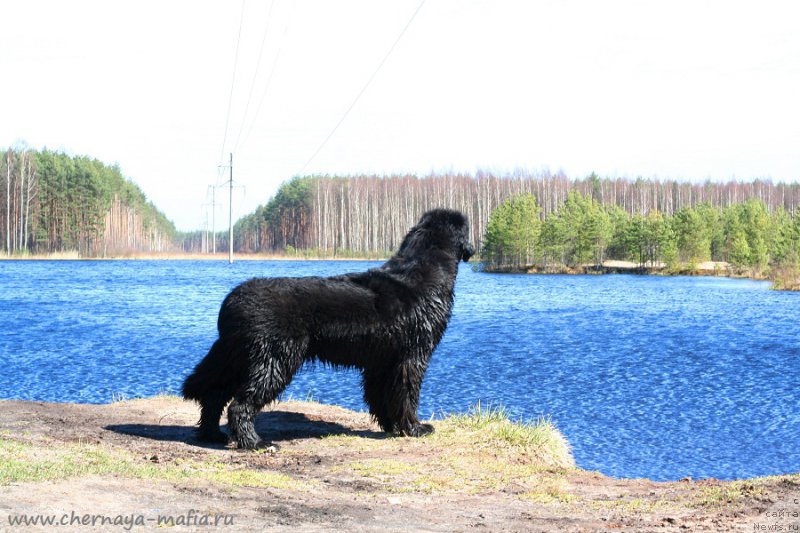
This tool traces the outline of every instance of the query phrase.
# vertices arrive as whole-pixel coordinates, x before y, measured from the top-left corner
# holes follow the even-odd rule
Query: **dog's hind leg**
[[[251,365],[248,378],[244,382],[244,386],[235,393],[233,401],[228,408],[228,425],[239,448],[252,448],[274,446],[261,440],[255,430],[254,421],[255,417],[265,405],[275,400],[288,386],[293,376],[302,364],[307,342],[261,343],[255,353],[251,353]]]
[[[231,399],[233,395],[231,391],[219,388],[206,392],[199,402],[201,407],[201,413],[199,426],[196,433],[197,439],[203,442],[219,443],[224,444],[229,441],[228,436],[220,430],[220,419],[225,406]]]
[[[233,396],[241,366],[240,359],[235,351],[231,349],[231,343],[220,337],[212,346],[208,353],[183,383],[182,391],[184,398],[197,401],[201,407],[201,414],[199,426],[196,431],[196,438],[202,442],[223,443],[228,443],[228,436],[220,430],[219,423],[222,412],[226,404]]]

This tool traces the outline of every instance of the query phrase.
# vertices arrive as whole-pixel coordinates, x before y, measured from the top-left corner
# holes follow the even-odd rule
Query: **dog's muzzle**
[[[475,251],[473,246],[471,244],[467,244],[463,246],[462,251],[462,259],[464,262],[468,262],[470,258],[474,255]]]

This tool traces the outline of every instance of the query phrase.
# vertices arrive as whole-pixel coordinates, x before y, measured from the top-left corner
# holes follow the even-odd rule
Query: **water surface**
[[[548,415],[567,436],[579,466],[614,476],[666,479],[715,477],[725,479],[800,472],[800,344],[796,327],[800,316],[800,294],[770,291],[767,283],[719,278],[612,276],[538,276],[481,274],[461,265],[452,321],[430,364],[422,392],[421,418],[464,411],[477,402],[503,404],[515,417],[530,419]],[[250,261],[233,263],[198,261],[0,261],[0,364],[0,398],[103,403],[119,399],[179,392],[180,383],[216,338],[216,317],[221,300],[237,283],[254,276],[330,275],[366,269],[379,263]],[[363,409],[357,374],[318,367],[302,370],[284,396]]]

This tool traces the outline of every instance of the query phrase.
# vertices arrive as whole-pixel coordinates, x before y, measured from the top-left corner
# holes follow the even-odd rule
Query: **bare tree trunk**
[[[28,247],[29,226],[30,216],[30,202],[35,193],[35,185],[36,173],[35,171],[29,175],[25,209],[24,233],[25,239],[24,237],[23,247],[27,249]]]
[[[6,213],[6,251],[9,256],[11,253],[11,245],[10,234],[11,222],[10,213],[11,191],[10,187],[11,173],[11,151],[10,149],[6,152],[7,158],[7,176]]]
[[[18,246],[20,249],[24,248],[24,211],[23,207],[25,204],[25,176],[26,154],[23,150],[21,154],[20,167],[20,182],[18,212],[18,235],[19,233],[18,242]]]

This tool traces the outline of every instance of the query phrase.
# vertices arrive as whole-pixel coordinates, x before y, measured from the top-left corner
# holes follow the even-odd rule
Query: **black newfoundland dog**
[[[467,218],[458,211],[439,209],[425,213],[417,225],[409,231],[396,254],[380,267],[368,271],[327,278],[256,278],[239,285],[224,300],[218,318],[219,339],[183,383],[183,397],[200,402],[201,414],[197,435],[200,441],[226,443],[229,437],[219,427],[222,412],[228,401],[228,425],[239,448],[266,447],[254,429],[254,418],[263,406],[277,398],[305,362],[319,360],[336,366],[361,368],[363,376],[363,395],[371,413],[384,431],[416,437],[434,431],[430,424],[421,424],[417,416],[420,388],[431,356],[445,330],[451,314],[458,264],[474,255],[473,246],[469,243]]]

